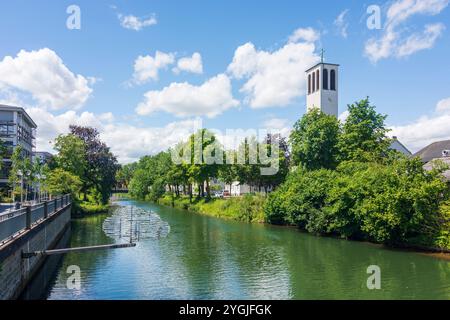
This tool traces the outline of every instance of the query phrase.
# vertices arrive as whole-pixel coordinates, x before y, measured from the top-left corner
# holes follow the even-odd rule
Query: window
[[[335,70],[331,70],[330,75],[331,81],[330,85],[330,89],[334,91],[336,90],[336,77]]]
[[[316,86],[317,90],[320,90],[320,72],[318,69],[316,72]]]
[[[312,92],[315,92],[316,91],[315,86],[316,81],[315,78],[315,72],[313,72],[312,77]]]
[[[323,71],[323,84],[322,86],[324,90],[328,90],[328,71],[329,70],[325,69]]]
[[[308,77],[308,94],[311,94],[311,74],[309,74]]]

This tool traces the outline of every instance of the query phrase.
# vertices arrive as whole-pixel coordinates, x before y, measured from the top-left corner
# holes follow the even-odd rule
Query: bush
[[[310,171],[298,169],[290,174],[286,182],[278,189],[270,195],[265,207],[265,214],[268,222],[278,224],[293,224],[314,233],[327,233],[329,228],[330,222],[326,212],[324,208],[326,204],[326,197],[336,178],[335,171],[324,169]]]
[[[110,205],[106,205],[89,202],[77,202],[79,203],[75,203],[75,212],[79,214],[93,214],[104,213],[108,211]]]
[[[247,222],[264,222],[264,215],[263,210],[266,199],[263,195],[255,195],[249,194],[242,197],[238,197],[227,199],[213,199],[207,200],[202,198],[198,199],[193,199],[192,204],[189,200],[189,197],[180,197],[174,198],[173,203],[170,195],[166,194],[157,201],[161,204],[212,216]]]
[[[408,159],[400,158],[389,164],[349,162],[342,163],[333,171],[323,169],[312,171],[298,170],[290,174],[286,182],[276,191],[270,195],[265,207],[265,214],[268,222],[275,223],[294,224],[312,233],[335,234],[345,237],[369,240],[380,243],[393,244],[431,241],[441,247],[448,246],[449,232],[449,205],[440,206],[446,198],[447,186],[442,180],[438,172],[428,172],[424,170],[420,159]]]

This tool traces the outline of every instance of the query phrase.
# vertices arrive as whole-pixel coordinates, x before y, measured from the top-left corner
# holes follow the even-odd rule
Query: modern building
[[[306,71],[307,82],[306,103],[308,111],[314,108],[318,108],[324,113],[338,117],[338,74],[339,64],[324,63],[323,61],[307,70]]]
[[[442,141],[438,141],[431,144],[422,149],[413,155],[415,157],[419,157],[424,163],[424,168],[427,170],[431,170],[434,166],[437,160],[439,160],[445,164],[450,165],[450,140],[444,140]],[[444,176],[450,183],[450,170],[444,171]]]
[[[33,153],[33,162],[38,161],[42,164],[48,163],[53,157],[53,156],[51,153],[42,151],[37,151]]]
[[[35,133],[37,126],[35,123],[23,108],[14,106],[4,105],[0,105],[0,138],[6,147],[6,153],[2,159],[3,163],[0,173],[0,188],[7,187],[9,172],[11,165],[11,156],[14,149],[18,146],[22,146],[23,150],[23,157],[29,157],[31,161],[35,145]]]

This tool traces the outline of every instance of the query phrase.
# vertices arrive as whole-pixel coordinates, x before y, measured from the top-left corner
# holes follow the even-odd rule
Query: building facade
[[[14,106],[4,105],[0,105],[0,138],[6,148],[6,151],[2,160],[3,164],[0,173],[0,188],[6,188],[8,181],[9,172],[11,165],[11,157],[14,150],[17,146],[21,146],[23,150],[23,156],[28,157],[31,162],[35,144],[35,134],[37,126],[35,123],[23,108]]]
[[[39,163],[44,164],[49,163],[49,162],[53,157],[53,155],[51,153],[42,151],[37,151],[33,153],[33,162],[39,161]]]

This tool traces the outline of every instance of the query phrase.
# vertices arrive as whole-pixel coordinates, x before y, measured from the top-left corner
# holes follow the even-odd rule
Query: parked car
[[[215,198],[223,198],[224,196],[224,192],[220,191],[217,191],[213,192],[212,196]]]

